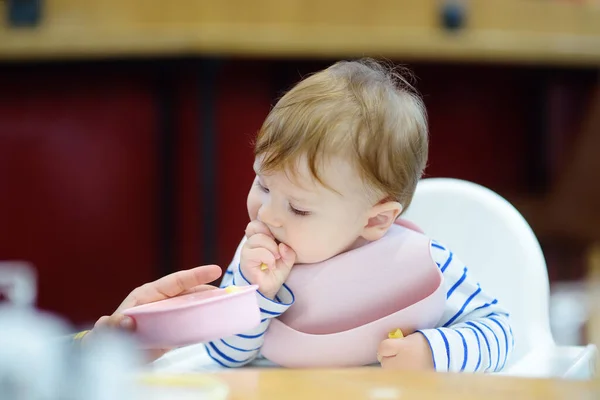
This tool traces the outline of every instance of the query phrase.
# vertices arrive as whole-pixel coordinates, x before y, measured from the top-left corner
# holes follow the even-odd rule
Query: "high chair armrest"
[[[593,345],[586,346],[556,346],[534,349],[523,357],[507,367],[498,374],[505,375],[528,377],[551,378],[578,379],[589,379],[593,377],[595,373],[595,365],[597,357],[597,348]]]

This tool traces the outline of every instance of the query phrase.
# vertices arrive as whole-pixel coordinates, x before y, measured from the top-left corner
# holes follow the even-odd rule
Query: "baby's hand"
[[[425,370],[434,370],[433,359],[430,347],[427,341],[423,335],[417,332],[401,338],[389,338],[381,342],[378,349],[378,359],[383,368],[392,369]]]
[[[242,249],[240,259],[240,266],[242,273],[247,280],[251,283],[259,286],[259,291],[266,297],[272,299],[280,289],[287,278],[294,264],[296,257],[295,252],[288,246],[282,243],[277,244],[272,234],[266,225],[259,221],[253,221],[248,224],[246,230],[247,240]]]

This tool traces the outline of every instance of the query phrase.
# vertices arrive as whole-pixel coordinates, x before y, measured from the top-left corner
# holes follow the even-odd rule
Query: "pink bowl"
[[[252,329],[260,324],[260,311],[256,296],[257,285],[240,287],[233,293],[228,293],[223,289],[216,289],[198,293],[188,294],[123,310],[123,314],[132,317],[136,322],[137,327],[136,332],[142,346],[148,348],[170,348],[205,342],[238,334]]]

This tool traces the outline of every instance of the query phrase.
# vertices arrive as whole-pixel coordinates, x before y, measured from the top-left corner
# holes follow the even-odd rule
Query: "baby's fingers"
[[[278,247],[279,253],[280,255],[281,253],[281,260],[283,264],[287,269],[291,269],[295,263],[296,259],[296,254],[292,248],[283,243],[280,243]]]
[[[274,255],[275,259],[280,259],[280,250],[277,244],[273,238],[264,234],[260,233],[252,236],[248,239],[244,246],[248,249],[263,248],[267,249]]]
[[[254,220],[249,223],[246,228],[245,233],[247,238],[249,238],[257,234],[263,234],[272,238],[273,238],[273,236],[267,225],[260,221],[256,220]]]
[[[272,268],[275,264],[276,260],[275,256],[268,249],[262,248],[256,248],[252,249],[247,249],[242,255],[242,259],[245,264],[249,267],[259,267],[263,264],[267,265],[268,268]]]

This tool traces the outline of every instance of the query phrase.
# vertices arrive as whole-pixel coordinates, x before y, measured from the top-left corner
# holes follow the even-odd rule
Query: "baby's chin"
[[[313,264],[323,262],[335,256],[337,254],[327,255],[321,255],[309,254],[311,255],[299,254],[297,252],[297,256],[295,264]]]

